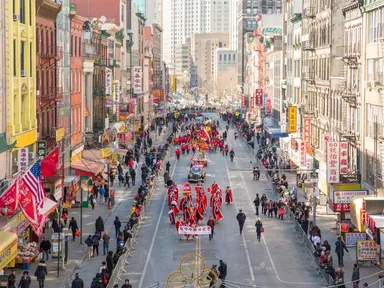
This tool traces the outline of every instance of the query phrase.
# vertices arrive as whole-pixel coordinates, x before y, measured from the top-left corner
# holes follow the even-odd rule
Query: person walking
[[[210,216],[208,221],[207,223],[207,227],[208,225],[211,229],[211,234],[209,234],[209,240],[212,240],[213,238],[214,232],[215,222],[212,216]]]
[[[68,230],[71,230],[72,232],[73,241],[75,241],[76,235],[76,231],[78,228],[77,221],[73,218],[75,217],[72,217],[69,223]]]
[[[254,204],[256,209],[256,213],[254,214],[258,216],[259,215],[259,211],[260,201],[259,194],[256,194],[256,199],[255,197]]]
[[[100,203],[101,205],[104,201],[105,190],[102,184],[100,184],[99,192],[100,198]]]
[[[11,273],[8,277],[8,281],[7,286],[8,284],[7,288],[16,288],[16,271],[14,270],[13,269]]]
[[[99,236],[99,239],[101,239],[102,232],[104,232],[104,222],[100,215],[96,220],[95,225],[95,231],[98,232]]]
[[[85,241],[86,246],[87,244],[88,250],[88,259],[91,259],[93,255],[93,248],[94,242],[92,238],[92,235],[89,235],[87,239]]]
[[[259,241],[260,242],[262,230],[263,230],[263,225],[260,218],[258,218],[255,224],[257,236],[257,238]]]
[[[121,231],[121,221],[120,221],[118,216],[116,216],[114,222],[115,229],[116,235],[117,238],[120,233]]]
[[[42,254],[42,259],[40,260],[48,260],[49,258],[49,253],[51,249],[51,243],[44,235],[43,240],[40,244],[40,251]]]
[[[338,257],[338,263],[341,268],[343,266],[343,262],[344,250],[348,253],[349,252],[345,244],[345,243],[341,237],[342,236],[339,236],[336,241],[335,246],[336,246],[335,251]]]
[[[104,231],[103,240],[103,254],[105,255],[107,254],[109,250],[109,246],[110,236],[108,235],[108,231],[106,230]]]
[[[125,279],[124,283],[121,288],[132,288],[132,286],[129,282],[129,279]]]
[[[220,279],[222,283],[221,283],[220,287],[225,287],[225,281],[227,274],[227,264],[222,261],[224,260],[220,260],[219,263],[219,269],[218,267],[219,274],[218,278]]]
[[[72,281],[71,288],[84,288],[84,284],[83,280],[79,277],[79,273],[76,273],[75,275],[75,279]]]
[[[337,271],[336,271],[334,280],[334,284],[337,285],[338,288],[345,288],[344,281],[344,273],[342,269],[342,267],[338,267]]]
[[[352,276],[353,288],[358,288],[360,276],[359,269],[358,265],[355,262],[354,266]]]
[[[241,235],[242,235],[243,227],[246,219],[246,215],[242,212],[242,209],[240,209],[238,214],[237,214],[236,218],[239,224],[240,234]]]
[[[134,168],[130,167],[130,173],[132,181],[132,186],[136,186],[135,185],[136,172]],[[138,162],[137,160],[136,162]]]
[[[215,287],[216,281],[217,278],[219,273],[217,269],[217,265],[212,265],[212,268],[211,268],[209,273],[207,279],[210,279],[211,280],[209,286],[210,287]]]
[[[29,275],[28,271],[24,271],[19,283],[18,288],[30,288],[31,283],[31,279]]]
[[[130,182],[129,184],[130,178],[130,174],[128,170],[125,174],[125,180],[124,187],[128,186],[129,189],[130,187]]]
[[[98,257],[99,253],[99,248],[98,250],[99,246],[100,237],[98,233],[99,232],[94,232],[96,233],[92,236],[93,244],[93,256],[97,256],[95,254],[96,251]]]
[[[44,282],[47,274],[48,274],[45,262],[44,260],[41,260],[34,274],[37,278],[37,280],[39,284],[39,288],[43,288],[44,286]]]
[[[90,194],[89,199],[90,205],[91,203],[92,210],[94,210],[96,201],[96,199],[94,195],[95,194]]]
[[[114,268],[113,257],[113,251],[108,251],[108,253],[106,259],[107,268],[110,274],[111,276]]]

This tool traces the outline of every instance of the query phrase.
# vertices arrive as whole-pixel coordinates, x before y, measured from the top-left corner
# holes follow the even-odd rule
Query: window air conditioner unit
[[[13,21],[20,21],[20,15],[18,14],[13,14]]]
[[[27,77],[27,71],[23,70],[21,70],[21,77]]]

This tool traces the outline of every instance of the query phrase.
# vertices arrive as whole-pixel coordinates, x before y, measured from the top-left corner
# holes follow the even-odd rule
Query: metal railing
[[[128,273],[125,269],[125,266],[129,264],[128,258],[132,256],[130,252],[134,250],[134,245],[137,244],[136,238],[143,220],[145,217],[147,211],[150,206],[151,200],[155,190],[158,184],[160,173],[164,168],[168,154],[162,162],[162,165],[158,175],[154,177],[152,185],[148,191],[143,204],[143,208],[141,213],[138,219],[138,223],[133,226],[131,230],[132,232],[132,238],[128,239],[124,246],[127,250],[119,259],[114,269],[109,281],[107,288],[113,288],[117,284],[124,281],[121,276]]]

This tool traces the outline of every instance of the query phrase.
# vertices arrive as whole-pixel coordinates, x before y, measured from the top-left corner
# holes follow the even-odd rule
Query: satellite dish
[[[100,21],[104,24],[106,20],[106,17],[105,16],[101,16],[100,19]]]

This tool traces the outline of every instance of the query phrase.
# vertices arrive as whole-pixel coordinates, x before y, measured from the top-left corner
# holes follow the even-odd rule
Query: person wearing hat
[[[72,281],[71,288],[84,288],[84,284],[83,280],[79,277],[79,273],[76,273],[75,275],[75,279]]]
[[[246,219],[246,215],[242,212],[242,209],[239,209],[239,213],[237,214],[236,218],[239,224],[240,231],[240,235],[242,235],[243,227]]]

